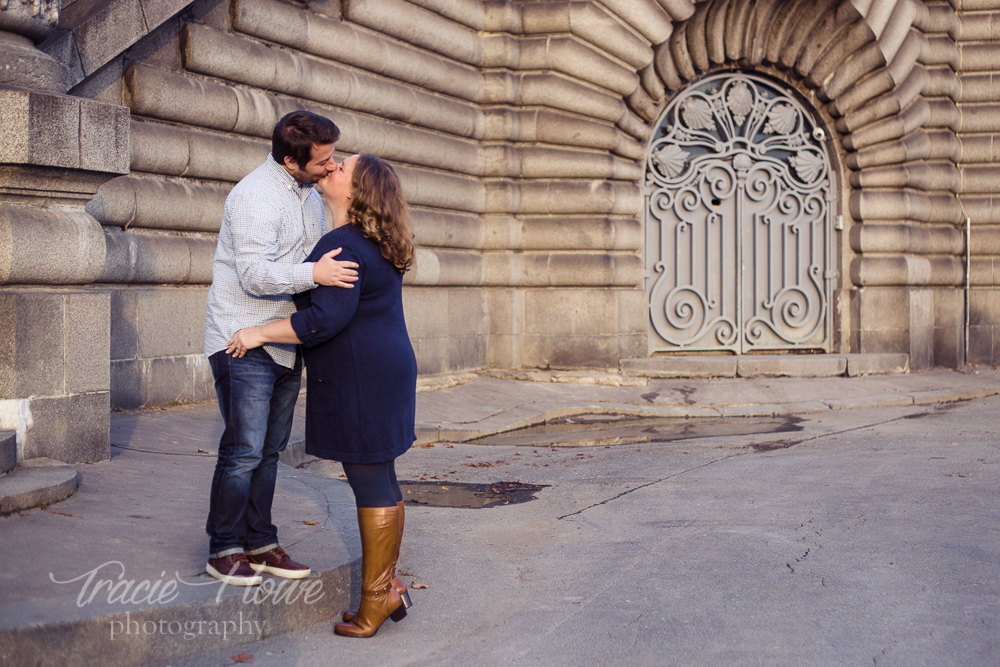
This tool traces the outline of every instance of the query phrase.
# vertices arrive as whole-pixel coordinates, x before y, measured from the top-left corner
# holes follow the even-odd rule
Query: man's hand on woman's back
[[[313,281],[320,285],[353,288],[353,283],[359,278],[357,273],[358,263],[350,261],[343,262],[333,259],[342,252],[342,248],[337,248],[325,254],[313,265]]]

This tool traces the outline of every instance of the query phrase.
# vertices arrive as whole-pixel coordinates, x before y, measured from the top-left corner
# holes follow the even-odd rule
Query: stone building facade
[[[370,151],[395,163],[413,210],[418,249],[415,269],[406,276],[405,307],[421,374],[429,375],[487,368],[616,367],[621,359],[690,351],[745,354],[757,351],[908,354],[911,369],[1000,361],[1000,0],[194,0],[0,0],[0,346],[0,428],[17,431],[17,460],[46,456],[69,462],[108,458],[108,410],[208,398],[214,393],[202,348],[205,302],[223,203],[229,188],[267,156],[271,127],[285,112],[302,107],[330,116],[344,131],[337,155]],[[791,195],[763,203],[764,181]],[[674,334],[698,319],[700,342]]]

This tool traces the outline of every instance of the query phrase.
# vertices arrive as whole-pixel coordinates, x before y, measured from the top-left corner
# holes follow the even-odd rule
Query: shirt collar
[[[289,191],[297,193],[303,192],[307,192],[314,188],[316,184],[301,184],[280,164],[274,159],[273,154],[269,154],[267,163],[272,172],[277,176],[282,183]]]

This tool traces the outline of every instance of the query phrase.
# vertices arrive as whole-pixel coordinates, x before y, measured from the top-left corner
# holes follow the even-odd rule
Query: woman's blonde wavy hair
[[[393,168],[385,161],[371,154],[362,153],[355,164],[352,177],[353,194],[347,212],[349,223],[379,247],[381,255],[392,264],[403,275],[412,265],[414,255],[413,235],[409,213],[399,180]]]

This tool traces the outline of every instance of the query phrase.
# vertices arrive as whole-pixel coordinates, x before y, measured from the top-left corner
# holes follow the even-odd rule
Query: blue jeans
[[[277,530],[270,518],[279,455],[286,447],[291,431],[294,408],[301,382],[301,357],[297,359],[295,368],[289,369],[277,364],[262,347],[248,351],[243,358],[235,358],[221,350],[209,358],[225,429],[220,441],[217,462],[212,482],[209,513],[206,525],[212,559],[243,551],[249,554],[261,553],[277,546]]]

